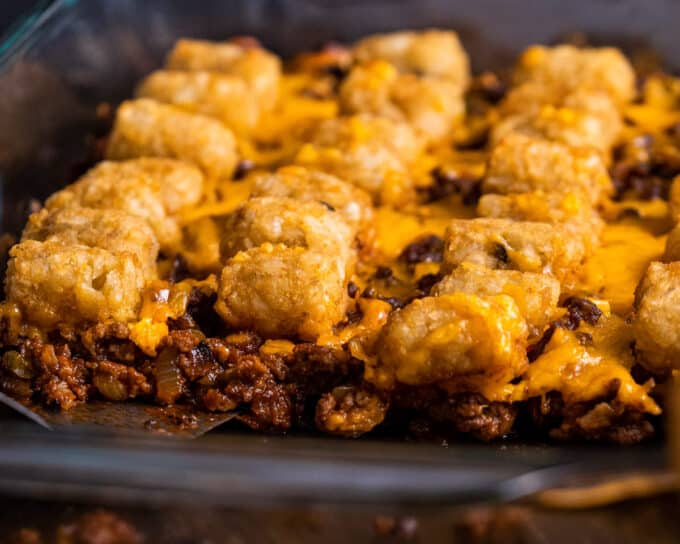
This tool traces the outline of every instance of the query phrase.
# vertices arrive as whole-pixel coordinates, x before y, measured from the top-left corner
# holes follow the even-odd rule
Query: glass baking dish
[[[23,225],[33,202],[73,180],[90,162],[91,139],[103,130],[95,112],[97,103],[115,103],[130,95],[136,81],[159,65],[173,41],[183,36],[217,39],[232,35],[253,35],[283,56],[332,40],[347,41],[372,32],[432,26],[458,29],[476,70],[506,64],[519,51],[535,41],[548,43],[575,30],[623,47],[644,43],[663,55],[672,70],[680,67],[674,21],[680,20],[680,3],[665,0],[645,1],[584,0],[579,2],[482,0],[475,2],[436,0],[344,0],[205,0],[201,1],[59,0],[44,3],[13,29],[0,46],[0,187],[2,231],[15,232]],[[35,499],[156,508],[207,505],[211,508],[298,508],[322,505],[361,506],[363,512],[437,508],[469,502],[512,500],[578,475],[631,470],[658,470],[664,467],[663,443],[631,448],[582,448],[520,444],[483,445],[464,443],[441,446],[374,440],[351,441],[310,437],[267,437],[241,432],[229,426],[191,442],[87,429],[53,433],[29,425],[13,414],[0,412],[0,496],[24,512],[50,509]],[[323,522],[342,531],[337,517]]]

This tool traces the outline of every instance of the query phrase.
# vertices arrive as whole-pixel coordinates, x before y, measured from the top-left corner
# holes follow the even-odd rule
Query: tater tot
[[[573,147],[539,138],[531,137],[516,133],[512,133],[503,139],[492,151],[482,189],[486,193],[524,193],[540,190],[546,192],[572,192],[579,191],[593,203],[598,202],[614,190],[601,154],[592,148],[584,147]]]
[[[115,121],[106,151],[107,159],[120,160],[148,156],[180,159],[196,165],[208,176],[214,179],[227,179],[231,177],[238,160],[235,139],[231,131],[218,121],[207,116],[188,113],[174,106],[162,104],[150,99],[139,99],[125,102],[118,108]]]
[[[507,269],[528,272],[553,274],[561,280],[581,263],[585,255],[585,249],[583,241],[571,236],[567,236],[560,226],[537,222],[520,222],[511,220],[479,218],[470,220],[460,219],[452,220],[445,233],[445,246],[442,269],[446,273],[450,272],[465,261],[492,269]]]
[[[314,340],[320,335],[330,333],[333,326],[344,318],[348,302],[344,273],[337,265],[336,260],[326,255],[299,247],[292,248],[282,245],[264,244],[257,248],[239,253],[227,262],[221,273],[218,297],[215,309],[228,325],[241,330],[253,330],[262,335],[272,337],[298,337],[304,340]]]
[[[114,254],[107,250],[81,245],[67,245],[54,241],[42,242],[27,239],[11,248],[6,279],[6,290],[8,300],[17,304],[28,322],[50,329],[62,324],[72,325],[113,320],[123,322],[135,319],[141,299],[141,291],[145,283],[144,275],[135,253]]]
[[[462,88],[449,81],[436,78],[420,77],[410,74],[400,74],[394,66],[385,61],[376,60],[353,68],[340,86],[340,104],[346,113],[368,113],[395,120],[409,123],[413,128],[429,140],[438,140],[448,134],[454,126],[464,116],[465,108]]]
[[[499,105],[499,110],[502,116],[537,113],[543,106],[550,105],[559,108],[568,108],[601,118],[603,122],[613,124],[620,128],[622,115],[620,105],[605,91],[582,87],[570,88],[560,88],[550,87],[538,82],[529,81],[512,87]]]
[[[482,298],[475,295],[459,292],[435,297],[417,299],[404,308],[392,313],[377,343],[379,347],[377,367],[368,369],[368,378],[379,386],[390,387],[396,382],[415,386],[456,381],[458,388],[467,381],[483,378],[486,383],[507,382],[521,373],[527,365],[526,354],[527,326],[512,298],[502,295]]]
[[[609,153],[619,134],[622,126],[622,119],[617,117],[612,120],[575,109],[545,105],[540,108],[536,113],[518,114],[507,117],[495,125],[491,132],[490,141],[492,146],[496,145],[512,132],[518,132],[528,136],[545,139],[577,147],[593,147],[604,154]]]
[[[477,213],[484,217],[507,218],[522,221],[535,221],[553,223],[558,223],[578,220],[578,221],[590,223],[601,222],[599,215],[592,208],[584,197],[578,192],[570,193],[556,192],[546,193],[542,191],[534,191],[525,193],[499,194],[487,194],[482,196],[477,205]]]
[[[33,240],[44,242],[53,241],[65,244],[82,245],[106,250],[116,255],[125,253],[136,254],[145,278],[150,279],[157,277],[156,262],[159,246],[156,236],[146,221],[141,218],[115,209],[105,210],[89,208],[72,208],[48,210],[44,208],[38,212],[31,215],[22,235],[22,241]]]
[[[455,32],[432,29],[414,32],[407,31],[379,34],[367,37],[357,42],[354,48],[354,56],[361,62],[378,59],[385,60],[393,64],[402,72],[445,78],[455,83],[462,88],[466,87],[470,78],[470,71],[468,58]]]
[[[103,161],[89,171],[73,184],[51,196],[45,204],[48,209],[72,207],[86,207],[100,209],[117,209],[145,219],[154,231],[162,247],[170,248],[176,244],[179,238],[179,228],[175,218],[171,216],[185,206],[194,204],[200,199],[203,185],[203,178],[200,171],[192,165],[169,159],[144,158],[119,162]]]
[[[663,373],[670,370],[680,368],[680,262],[665,263],[653,262],[649,266],[636,291],[634,307],[635,311],[633,324],[635,333],[635,350],[639,361],[652,371]]]
[[[258,247],[264,243],[283,244],[289,247],[300,247],[316,251],[326,255],[331,260],[338,259],[347,265],[351,259],[353,243],[352,231],[339,213],[330,210],[324,205],[318,202],[307,202],[285,197],[259,197],[248,200],[235,212],[226,218],[221,246],[221,253],[224,258],[233,257],[236,253]]]
[[[437,296],[459,292],[485,297],[499,295],[508,295],[514,300],[518,307],[520,313],[526,320],[531,332],[534,336],[541,333],[543,329],[554,317],[560,293],[560,284],[555,278],[549,275],[511,270],[494,270],[478,265],[467,263],[463,263],[433,287],[430,295]]]
[[[369,192],[375,202],[388,203],[401,203],[411,196],[414,182],[408,168],[415,160],[423,149],[423,142],[406,123],[401,123],[367,115],[356,115],[322,121],[312,133],[310,142],[301,148],[296,158],[296,163],[334,175]]]
[[[277,101],[281,71],[281,61],[277,56],[263,48],[255,46],[244,46],[231,42],[213,42],[201,40],[179,39],[166,59],[166,67],[171,70],[206,71],[218,72],[237,76],[243,79],[254,92],[258,100],[259,107],[263,110],[270,110]]]
[[[159,70],[149,75],[142,81],[137,89],[136,96],[143,98],[149,98],[179,107],[189,112],[202,114],[218,119],[237,134],[244,134],[253,129],[259,118],[259,109],[255,96],[244,81],[237,77],[211,72],[190,72]]]
[[[483,195],[480,199],[477,206],[477,214],[483,217],[511,219],[519,221],[534,221],[562,225],[570,228],[572,232],[582,237],[587,247],[591,249],[598,245],[604,228],[604,222],[585,197],[578,193],[533,191],[526,193],[515,193],[506,195],[494,194]]]
[[[608,47],[602,48],[579,48],[569,45],[560,45],[555,47],[535,46],[527,48],[520,58],[514,74],[515,83],[530,81],[554,88],[584,88],[605,91],[619,104],[625,104],[635,97],[635,75],[632,66],[623,54],[617,49]]]
[[[280,168],[275,172],[256,175],[252,183],[251,196],[256,197],[266,196],[279,197],[288,197],[303,201],[312,201],[323,202],[329,205],[340,213],[356,234],[365,235],[371,230],[374,214],[371,199],[367,192],[330,174],[315,170],[293,165]]]
[[[502,117],[506,117],[521,114],[527,115],[536,113],[545,105],[549,104],[560,107],[566,94],[562,89],[558,89],[530,81],[510,87],[499,105],[499,112]]]

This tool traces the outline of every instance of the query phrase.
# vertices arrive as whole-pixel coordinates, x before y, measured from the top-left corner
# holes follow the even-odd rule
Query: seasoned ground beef
[[[474,393],[449,395],[433,387],[401,387],[392,395],[390,412],[388,399],[361,386],[365,366],[343,349],[307,344],[298,344],[291,354],[258,354],[262,340],[255,335],[240,335],[232,341],[206,337],[195,329],[171,331],[165,350],[172,350],[172,364],[177,371],[177,393],[173,402],[192,402],[209,411],[238,411],[238,419],[254,429],[281,432],[295,427],[320,429],[328,433],[355,436],[371,430],[395,412],[414,421],[424,417],[448,432],[468,434],[484,441],[498,439],[511,432],[520,407],[509,403],[491,402]],[[19,350],[5,352],[0,371],[0,388],[16,398],[31,398],[67,409],[77,402],[100,398],[117,401],[133,398],[159,398],[158,358],[133,366],[127,365],[122,330],[112,327],[107,330],[86,331],[87,339],[80,344],[84,354],[121,353],[122,362],[74,356],[65,343],[51,344],[33,340],[25,342]],[[648,418],[621,405],[614,400],[618,384],[612,383],[610,394],[595,402],[565,406],[558,392],[532,399],[525,406],[533,427],[559,440],[596,440],[625,444],[636,443],[652,437],[654,430]]]
[[[335,388],[330,392],[323,395],[317,404],[315,417],[317,428],[332,434],[354,437],[370,431],[383,421],[389,404],[379,395],[356,386],[341,386]]]
[[[426,235],[412,242],[406,246],[398,258],[408,264],[414,264],[422,262],[441,262],[443,257],[444,245],[442,238],[436,235]]]
[[[459,433],[469,434],[483,441],[488,441],[500,438],[510,432],[517,415],[517,407],[509,403],[497,402],[489,402],[481,394],[468,393],[449,395],[445,392],[432,387],[419,387],[415,388],[404,388],[397,392],[393,399],[394,405],[398,408],[408,410],[420,415],[424,415],[436,422],[450,425],[451,429]]]
[[[423,190],[424,196],[426,202],[433,202],[455,194],[460,194],[465,205],[475,205],[481,196],[481,180],[477,179],[473,177],[460,175],[446,171],[440,168],[436,168],[431,172],[432,184]],[[486,137],[486,132],[479,142],[475,141],[467,142],[465,147],[469,148],[474,146],[479,143],[484,144]]]
[[[263,430],[288,430],[292,423],[292,410],[291,401],[284,386],[276,381],[272,372],[259,358],[253,355],[237,356],[217,378],[213,386],[205,388],[199,387],[197,393],[198,401],[208,410],[228,411],[245,406],[246,410],[239,414],[239,418],[254,429]]]
[[[508,403],[494,402],[489,402],[480,395],[476,394],[462,394],[441,403],[433,405],[429,410],[430,417],[438,421],[450,421],[460,433],[468,433],[483,441],[489,441],[501,437],[510,432],[517,413],[517,407]]]
[[[542,430],[555,440],[570,440],[601,441],[624,445],[637,444],[654,436],[654,427],[646,414],[631,410],[615,400],[603,400],[566,406],[559,393],[553,392],[545,397],[530,399],[527,404],[527,410],[537,430]],[[612,383],[613,394],[609,395],[612,399],[616,392]]]

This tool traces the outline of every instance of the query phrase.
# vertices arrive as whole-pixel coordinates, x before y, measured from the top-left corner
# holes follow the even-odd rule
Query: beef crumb
[[[356,309],[350,310],[346,313],[346,325],[353,325],[359,323],[363,317],[363,313],[357,307]]]
[[[243,180],[253,169],[255,167],[255,163],[251,160],[247,159],[241,159],[237,164],[233,176],[233,180],[238,181]]]
[[[391,268],[386,266],[378,266],[374,275],[375,278],[380,279],[387,279],[393,277],[393,272]]]
[[[430,293],[434,285],[439,282],[443,277],[439,274],[431,274],[426,274],[419,278],[416,285],[418,292],[418,296],[428,296]]]
[[[399,309],[404,307],[409,301],[400,299],[396,297],[387,297],[379,293],[375,286],[370,286],[365,288],[361,295],[362,298],[375,299],[384,301],[391,305],[393,309]]]
[[[501,243],[495,243],[492,254],[494,258],[498,261],[503,264],[509,264],[509,257],[505,246]]]
[[[470,206],[476,204],[481,196],[481,180],[470,176],[446,171],[439,167],[435,167],[431,172],[432,182],[430,186],[422,190],[424,194],[426,202],[432,202],[444,198],[453,194],[461,194],[464,204]]]
[[[473,393],[462,393],[451,395],[432,387],[425,386],[421,387],[405,387],[397,390],[393,397],[393,404],[401,409],[412,410],[419,414],[428,416],[432,421],[446,424],[458,433],[471,435],[483,441],[489,441],[500,438],[510,432],[517,416],[518,408],[510,403],[489,401],[481,395]]]
[[[575,335],[581,345],[588,346],[592,345],[593,343],[593,338],[591,334],[586,332],[579,331],[575,331]]]
[[[380,396],[364,388],[346,385],[337,387],[322,396],[317,405],[315,415],[316,427],[329,433],[341,436],[357,437],[370,431],[383,421],[387,410],[387,404]]]
[[[563,306],[567,308],[567,315],[560,319],[558,326],[571,330],[575,330],[579,325],[581,321],[593,326],[597,324],[602,315],[602,311],[591,301],[583,298],[575,297],[569,297],[564,301]]]
[[[291,427],[293,414],[291,399],[284,384],[279,383],[275,372],[258,356],[233,353],[230,357],[230,365],[217,377],[215,385],[199,387],[198,398],[203,407],[211,411],[230,411],[240,408],[236,418],[255,430],[274,432],[286,431]]]
[[[542,355],[545,350],[545,348],[550,342],[557,327],[554,323],[551,323],[549,327],[544,331],[542,336],[535,344],[531,344],[527,349],[527,358],[531,364]]]
[[[645,414],[631,409],[619,402],[616,398],[621,382],[617,379],[612,379],[600,397],[587,402],[566,404],[559,392],[550,392],[543,396],[530,399],[527,403],[527,409],[533,423],[533,428],[545,432],[552,438],[558,440],[573,440],[600,441],[623,445],[629,445],[642,442],[654,436],[654,427]]]
[[[662,141],[657,142],[651,134],[642,134],[618,147],[614,151],[614,163],[610,171],[611,178],[615,188],[614,200],[622,200],[628,196],[638,199],[649,200],[660,198],[667,200],[669,195],[670,186],[674,177],[680,173],[680,161],[676,151],[669,152],[669,146]]]
[[[170,283],[174,284],[179,282],[190,277],[190,273],[187,261],[181,254],[177,254],[173,259],[168,279]]]
[[[527,350],[527,355],[529,362],[533,362],[541,356],[545,348],[553,337],[554,333],[557,328],[562,328],[573,331],[577,329],[582,321],[590,325],[596,325],[602,315],[602,311],[592,302],[586,299],[575,297],[570,297],[562,303],[567,309],[567,313],[549,325],[539,340],[535,343],[529,346]],[[580,343],[587,346],[592,344],[592,335],[585,332],[577,331],[575,334]]]
[[[434,234],[423,236],[417,239],[406,246],[399,256],[399,260],[407,264],[411,265],[423,262],[433,262],[438,263],[443,261],[444,243],[442,238]]]

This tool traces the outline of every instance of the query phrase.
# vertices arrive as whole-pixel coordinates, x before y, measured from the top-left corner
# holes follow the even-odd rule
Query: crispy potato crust
[[[487,174],[483,184],[483,192],[505,194],[530,192],[540,190],[546,192],[581,192],[592,203],[596,203],[604,197],[612,193],[613,187],[601,155],[597,150],[586,147],[572,147],[559,143],[512,132],[494,148],[490,156]]]
[[[665,263],[653,262],[649,266],[636,291],[634,327],[636,342],[635,346],[640,362],[653,371],[662,373],[669,370],[680,368],[680,262]]]
[[[113,254],[108,250],[80,245],[67,245],[54,241],[43,242],[28,240],[16,245],[11,249],[6,278],[6,290],[8,300],[17,304],[27,320],[36,325],[50,329],[60,324],[76,325],[85,322],[104,322],[111,319],[124,322],[134,319],[137,313],[145,280],[142,267],[134,253],[123,253]]]
[[[347,306],[346,281],[344,267],[327,255],[299,247],[288,247],[281,245],[264,244],[259,247],[237,254],[227,262],[221,273],[218,299],[215,308],[228,325],[241,330],[254,330],[267,337],[299,337],[306,340],[314,340],[320,335],[330,333],[332,326],[343,319]]]
[[[528,272],[553,274],[559,279],[563,278],[581,262],[585,255],[585,247],[582,241],[567,234],[561,226],[537,222],[523,222],[506,219],[493,219],[482,218],[470,220],[455,220],[450,223],[445,235],[445,248],[442,268],[444,272],[449,272],[465,262],[481,265],[491,269],[507,269]]]
[[[491,146],[496,145],[508,135],[514,132],[537,138],[542,138],[576,147],[592,147],[603,153],[608,153],[618,137],[622,127],[622,121],[618,114],[608,117],[596,115],[577,109],[544,105],[536,113],[521,113],[509,116],[494,125],[490,136]]]
[[[527,339],[527,326],[512,298],[505,295],[482,297],[460,292],[434,297],[428,297],[416,300],[401,310],[392,313],[379,341],[379,363],[374,375],[380,385],[392,385],[395,381],[411,385],[423,385],[459,379],[482,377],[491,381],[507,381],[521,373],[527,363],[524,353]]]
[[[385,61],[377,60],[356,66],[351,71],[340,87],[340,103],[344,111],[350,114],[359,113],[369,113],[396,121],[409,123],[414,129],[431,141],[444,137],[463,116],[465,112],[462,87],[450,81],[438,78],[399,73],[396,67]]]
[[[250,199],[226,219],[221,246],[221,252],[224,258],[231,258],[240,251],[256,248],[265,243],[283,244],[289,247],[300,247],[312,250],[346,263],[351,259],[353,240],[351,230],[342,217],[319,202],[302,202],[288,197],[259,197]]]
[[[535,114],[544,106],[551,105],[557,108],[565,108],[582,112],[599,117],[620,127],[621,123],[621,115],[620,106],[605,90],[582,88],[557,88],[548,86],[540,82],[527,81],[527,82],[514,86],[508,91],[499,106],[500,113],[503,117],[518,114]]]
[[[216,118],[238,134],[244,134],[253,129],[258,120],[259,110],[256,97],[246,83],[240,78],[219,73],[201,71],[189,72],[165,70],[158,70],[145,78],[138,87],[136,93],[139,98],[150,98],[163,103],[174,105],[192,113],[197,113]]]
[[[368,115],[356,115],[322,121],[311,134],[310,142],[302,147],[296,158],[298,164],[317,169],[336,176],[369,192],[375,202],[390,203],[398,203],[408,200],[413,190],[413,181],[407,169],[416,159],[422,150],[423,142],[406,123],[400,123]]]
[[[281,61],[276,55],[260,47],[247,47],[231,42],[215,42],[187,39],[179,39],[166,59],[166,67],[171,70],[204,71],[218,72],[235,76],[242,78],[254,92],[258,100],[259,107],[263,110],[271,109],[277,100],[281,75]]]
[[[470,73],[468,57],[461,44],[455,32],[429,29],[418,32],[407,31],[373,35],[358,41],[353,50],[356,59],[362,62],[377,59],[385,60],[395,65],[400,72],[406,72],[448,79],[463,88],[467,86],[470,78]]]
[[[533,46],[527,49],[520,58],[514,74],[515,83],[522,83],[528,81],[539,83],[549,88],[589,89],[604,90],[620,105],[632,100],[635,95],[635,75],[631,64],[619,50],[611,47],[597,48],[580,48],[569,45],[561,45],[553,47]]]
[[[194,204],[201,198],[204,178],[198,169],[189,164],[169,159],[142,158],[120,162],[103,161],[89,171],[76,182],[51,196],[46,203],[47,209],[52,210],[61,208],[86,207],[106,210],[113,209],[120,210],[145,219],[154,231],[161,245],[168,248],[173,247],[179,239],[179,227],[172,215],[183,207]]]
[[[44,242],[53,241],[68,245],[80,245],[107,250],[114,254],[123,254],[128,253],[136,255],[145,278],[149,280],[157,277],[156,262],[159,249],[158,241],[152,229],[142,218],[115,209],[107,210],[88,208],[67,208],[50,210],[44,209],[31,215],[22,235],[22,241],[33,240]]]
[[[518,221],[529,221],[542,222],[559,225],[583,239],[588,249],[591,250],[598,246],[605,223],[597,212],[590,205],[586,198],[578,193],[533,191],[526,193],[515,193],[507,195],[493,194],[482,195],[477,206],[477,213],[483,217],[512,219]]]
[[[251,197],[288,197],[305,202],[324,202],[341,214],[352,229],[355,235],[359,234],[364,239],[372,229],[374,214],[370,197],[367,192],[334,176],[319,171],[298,166],[288,166],[280,168],[275,172],[256,175],[252,183]]]
[[[560,293],[560,284],[556,279],[548,275],[510,270],[491,270],[485,267],[464,262],[433,287],[430,295],[437,296],[459,292],[477,295],[481,297],[500,295],[507,295],[513,298],[519,309],[520,314],[526,319],[533,335],[539,334],[543,329],[554,317]]]
[[[218,121],[202,115],[188,113],[174,106],[161,104],[153,100],[143,98],[124,102],[118,109],[113,129],[107,146],[106,155],[108,159],[119,160],[148,156],[180,159],[196,165],[207,175],[216,179],[227,179],[231,177],[237,163],[236,142],[232,132]]]

